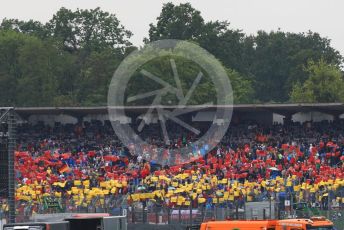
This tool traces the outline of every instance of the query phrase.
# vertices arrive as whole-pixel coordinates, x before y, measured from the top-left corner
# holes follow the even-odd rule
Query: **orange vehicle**
[[[271,222],[273,221],[265,220],[257,220],[251,221],[241,220],[235,220],[231,221],[211,221],[204,223],[201,224],[201,226],[200,230],[225,230],[244,229],[251,230],[260,229],[258,230],[267,229],[275,229],[274,223]]]
[[[202,223],[200,230],[245,230],[243,229],[252,230],[311,230],[333,230],[333,223],[325,218],[323,217],[314,217],[310,219],[296,219],[274,220],[255,220],[251,221],[247,220],[221,221],[211,221]]]
[[[308,229],[317,230],[325,230],[334,229],[334,227],[333,222],[332,222],[324,217],[313,217],[310,219],[291,219],[279,220],[277,221],[276,230],[285,230],[283,229],[290,230],[299,229],[310,230]]]

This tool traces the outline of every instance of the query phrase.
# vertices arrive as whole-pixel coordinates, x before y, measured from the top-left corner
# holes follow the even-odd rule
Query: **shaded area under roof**
[[[233,111],[236,113],[245,112],[249,112],[262,111],[271,112],[283,115],[291,115],[300,112],[305,112],[316,111],[333,115],[339,115],[344,113],[344,103],[301,103],[297,104],[250,104],[228,105],[197,105],[195,106],[191,105],[186,107],[186,109],[194,110],[196,108],[200,110],[207,111],[213,111],[218,108],[220,109],[229,108],[233,107]],[[54,115],[65,114],[75,116],[83,116],[95,114],[108,114],[108,106],[100,106],[98,107],[18,107],[14,110],[21,116],[26,117],[32,115]],[[126,112],[131,113],[141,113],[148,110],[149,106],[128,106],[124,107],[111,107],[111,109],[121,109],[125,108]],[[159,106],[160,108],[173,110],[178,107],[174,106]]]

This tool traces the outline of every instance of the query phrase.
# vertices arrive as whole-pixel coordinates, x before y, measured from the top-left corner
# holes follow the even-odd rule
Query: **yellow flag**
[[[60,198],[61,196],[61,192],[55,192],[55,196]]]
[[[198,198],[198,203],[205,203],[206,199],[204,198]],[[344,198],[343,199],[344,201]]]
[[[286,185],[287,187],[291,187],[292,185],[292,181],[290,180],[288,180]]]
[[[300,185],[296,185],[295,187],[294,185],[294,191],[296,192],[300,191],[300,187],[302,187]]]
[[[227,191],[225,192],[224,193],[223,199],[224,197],[224,199],[228,199],[229,195],[229,192]]]
[[[83,180],[83,185],[85,186],[89,186],[90,182],[89,180],[85,180],[84,182]]]

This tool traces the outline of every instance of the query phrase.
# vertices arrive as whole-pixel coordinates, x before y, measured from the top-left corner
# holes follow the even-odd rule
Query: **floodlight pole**
[[[9,223],[15,223],[15,216],[16,212],[15,201],[15,174],[14,165],[15,157],[16,139],[16,120],[13,107],[9,111],[7,119],[8,127],[8,194],[9,216]]]

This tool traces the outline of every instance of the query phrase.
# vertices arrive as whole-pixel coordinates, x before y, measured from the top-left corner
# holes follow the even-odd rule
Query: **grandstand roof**
[[[230,108],[233,107],[234,112],[248,112],[263,111],[276,113],[284,115],[292,114],[300,112],[316,111],[336,115],[344,113],[344,103],[309,103],[287,104],[277,104],[271,103],[269,104],[249,104],[227,105],[191,105],[186,107],[186,109],[194,110],[195,108],[199,108],[201,110],[214,110],[217,108]],[[31,115],[51,115],[66,114],[78,116],[81,116],[89,114],[105,114],[109,111],[107,106],[101,106],[97,107],[18,107],[14,109],[20,115],[28,116]],[[136,113],[140,113],[147,110],[150,106],[126,106],[125,109],[126,111]],[[167,109],[174,109],[178,107],[174,106],[159,106],[160,108]],[[111,107],[111,109],[122,109],[125,107]]]

